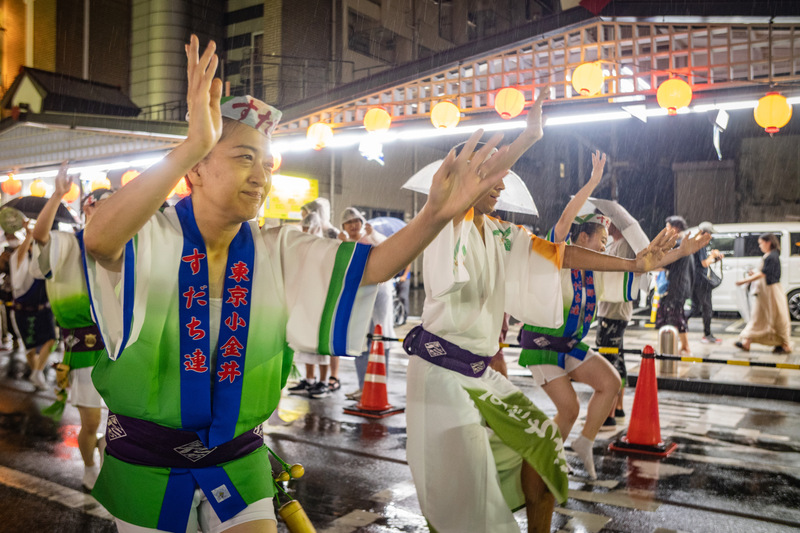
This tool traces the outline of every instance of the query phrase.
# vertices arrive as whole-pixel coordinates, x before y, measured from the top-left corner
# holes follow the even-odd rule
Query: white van
[[[800,222],[766,222],[758,223],[714,224],[715,230],[709,248],[719,250],[724,256],[722,263],[722,284],[712,291],[712,310],[738,312],[735,281],[746,277],[749,270],[755,270],[760,267],[762,255],[758,246],[758,238],[763,233],[775,233],[781,242],[781,284],[787,295],[790,314],[793,320],[800,320]],[[689,232],[696,235],[698,228],[692,227]],[[719,265],[712,267],[718,269]]]

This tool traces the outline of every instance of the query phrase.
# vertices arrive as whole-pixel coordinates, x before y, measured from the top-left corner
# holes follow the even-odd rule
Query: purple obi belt
[[[93,324],[89,326],[78,328],[61,328],[65,343],[68,347],[70,352],[82,352],[103,350],[105,347],[99,328]]]
[[[259,426],[238,436],[230,441],[210,449],[206,448],[195,432],[170,428],[148,421],[116,414],[109,412],[106,434],[107,452],[112,456],[127,463],[155,467],[195,469],[211,467],[246,456],[264,445],[263,429]]]
[[[518,338],[519,343],[523,349],[540,350],[547,350],[562,353],[570,353],[581,341],[572,337],[565,337],[557,336],[521,329]]]
[[[490,357],[479,356],[425,330],[420,326],[416,326],[407,334],[403,343],[403,347],[408,354],[418,356],[433,364],[459,373],[468,377],[480,377],[485,373]]]

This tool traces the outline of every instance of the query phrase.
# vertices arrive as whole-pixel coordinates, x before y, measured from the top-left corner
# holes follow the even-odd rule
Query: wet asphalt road
[[[566,452],[574,473],[570,479],[571,499],[554,514],[553,531],[591,531],[647,532],[664,531],[709,532],[726,531],[772,532],[800,530],[800,403],[660,391],[659,398],[662,437],[679,443],[678,451],[660,461],[608,452],[607,445],[621,434],[624,424],[612,431],[601,431],[594,449],[599,480],[589,481],[573,453]],[[288,487],[303,505],[319,532],[425,532],[405,456],[405,414],[375,421],[342,413],[345,406],[353,405],[342,394],[355,388],[356,379],[352,362],[342,362],[342,390],[324,399],[313,400],[302,396],[285,396],[265,431],[268,445],[287,461],[304,463],[307,474]],[[37,392],[12,369],[12,377],[0,379],[0,510],[0,531],[106,532],[115,530],[106,512],[80,489],[82,467],[75,439],[78,420],[77,411],[68,406],[61,424],[56,427],[38,413],[54,400],[50,391]],[[389,401],[397,406],[404,404],[405,355],[390,360]],[[512,380],[551,416],[555,411],[543,392],[524,377],[512,376]],[[576,383],[584,407],[591,391]],[[0,353],[0,375],[7,376],[7,356]],[[626,412],[630,413],[633,390],[626,392]],[[524,512],[516,515],[525,530]],[[576,435],[583,423],[579,420],[572,436]],[[453,473],[452,484],[458,484],[458,473]]]

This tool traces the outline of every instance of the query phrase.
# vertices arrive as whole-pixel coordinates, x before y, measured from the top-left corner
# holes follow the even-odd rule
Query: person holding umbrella
[[[290,348],[332,355],[355,355],[362,350],[376,285],[387,280],[417,256],[450,221],[496,185],[511,165],[503,155],[471,164],[453,154],[445,160],[426,204],[408,226],[377,246],[338,242],[302,233],[293,227],[260,228],[254,220],[270,189],[272,170],[271,135],[280,117],[280,111],[250,96],[222,97],[222,81],[214,77],[218,62],[213,40],[201,55],[197,36],[186,46],[189,122],[186,139],[168,155],[102,204],[87,225],[84,236],[91,298],[110,357],[99,360],[92,377],[109,408],[108,449],[93,494],[114,517],[121,532],[153,528],[171,532],[204,531],[273,532],[277,530],[272,499],[275,490],[261,426],[277,406],[291,363]],[[191,195],[161,212],[163,199],[185,175],[191,184]],[[469,153],[483,133],[480,129],[472,135]]]
[[[55,191],[42,210],[33,229],[33,237],[39,247],[38,264],[40,270],[44,275],[47,292],[53,313],[61,329],[64,340],[64,358],[57,368],[57,386],[61,389],[69,389],[70,402],[78,409],[81,425],[77,440],[84,466],[83,485],[88,491],[93,488],[100,470],[94,451],[98,446],[97,430],[100,424],[103,401],[92,382],[91,373],[98,359],[107,355],[101,334],[92,317],[84,267],[82,247],[83,231],[76,234],[51,230],[61,199],[69,190],[72,184],[72,178],[67,176],[67,163],[61,165],[55,181]],[[82,206],[88,222],[99,205],[112,195],[112,190],[98,188],[85,198]]]

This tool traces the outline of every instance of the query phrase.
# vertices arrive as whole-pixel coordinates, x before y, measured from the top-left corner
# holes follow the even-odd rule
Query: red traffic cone
[[[665,457],[674,451],[677,447],[677,443],[665,443],[661,440],[654,352],[653,348],[647,344],[642,352],[642,358],[628,430],[626,435],[610,445],[609,449],[622,452],[644,454]]]
[[[361,399],[355,408],[345,408],[344,413],[373,418],[382,418],[403,412],[405,408],[396,408],[389,404],[386,382],[386,372],[385,355],[382,337],[382,327],[376,324],[374,334],[376,338],[372,340],[368,363]]]

